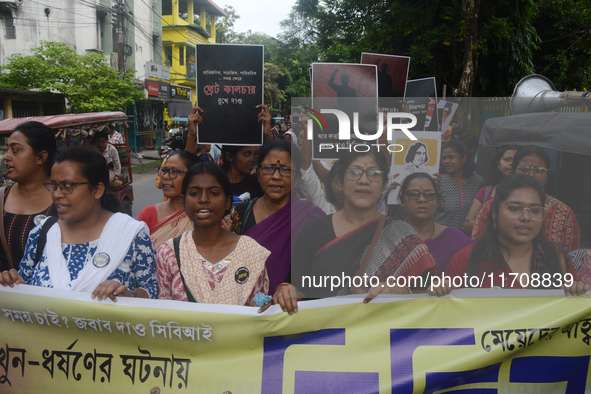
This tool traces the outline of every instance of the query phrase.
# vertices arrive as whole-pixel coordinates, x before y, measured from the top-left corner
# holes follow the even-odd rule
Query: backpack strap
[[[185,291],[189,302],[197,302],[196,300],[188,288],[184,277],[181,270],[180,255],[180,241],[182,236],[178,236],[173,239],[173,243],[174,251],[177,262],[178,267],[179,269],[179,273],[181,277],[184,288]]]
[[[4,203],[6,192],[7,187],[3,186],[0,190],[0,241],[5,254],[9,269],[13,269],[14,267],[13,261],[9,249],[5,233],[4,224]]]
[[[38,264],[42,256],[44,248],[46,244],[47,234],[50,228],[57,222],[58,218],[49,216],[43,225],[40,231],[37,244],[35,257],[34,262],[34,268]]]

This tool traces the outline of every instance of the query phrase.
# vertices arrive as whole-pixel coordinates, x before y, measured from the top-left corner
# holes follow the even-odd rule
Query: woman
[[[547,239],[557,243],[565,250],[569,252],[579,249],[580,245],[580,232],[578,223],[573,211],[565,204],[551,196],[547,195],[544,205],[546,211],[544,223],[544,233]],[[511,168],[514,174],[520,174],[529,175],[537,179],[537,180],[544,188],[548,181],[548,170],[551,164],[550,156],[542,149],[533,146],[520,148],[515,155],[514,160],[515,165]],[[488,222],[488,216],[492,203],[492,201],[485,203],[479,215],[476,219],[472,235],[472,239],[479,239],[485,232]]]
[[[285,132],[283,138],[288,141],[296,145],[298,145],[298,140],[296,134],[291,130],[289,130]]]
[[[17,126],[8,139],[7,150],[4,158],[7,170],[7,177],[16,184],[3,187],[0,201],[3,205],[2,210],[2,222],[0,226],[2,245],[0,249],[0,272],[14,268],[18,271],[20,262],[23,256],[29,233],[36,224],[34,218],[39,215],[48,216],[57,216],[57,211],[52,201],[51,194],[43,187],[44,183],[49,182],[51,168],[56,150],[56,142],[54,133],[50,128],[39,122],[30,121]]]
[[[214,158],[210,155],[211,148],[211,144],[199,144],[197,147],[196,156],[203,162],[215,162]]]
[[[67,150],[60,154],[52,168],[50,182],[45,184],[58,210],[59,221],[44,220],[31,231],[19,272],[13,270],[1,272],[0,282],[3,286],[24,283],[37,286],[90,293],[99,300],[109,298],[115,301],[117,296],[156,298],[158,293],[155,265],[155,253],[145,225],[122,213],[114,213],[119,205],[115,197],[108,195],[109,173],[105,160],[101,155],[83,148],[75,147]],[[45,246],[38,251],[38,243]]]
[[[407,176],[400,187],[399,198],[403,210],[406,215],[406,222],[410,224],[427,245],[441,271],[445,270],[451,257],[462,248],[475,242],[456,228],[442,225],[433,220],[439,205],[439,197],[435,181],[428,173],[420,172]]]
[[[230,181],[232,194],[240,198],[241,200],[246,201],[262,196],[263,192],[258,182],[256,175],[252,173],[255,161],[255,155],[258,149],[256,146],[241,146],[223,145],[221,154],[223,159],[222,167],[226,172]]]
[[[498,185],[485,234],[474,244],[466,247],[453,256],[446,273],[451,277],[477,277],[481,279],[478,287],[531,288],[561,288],[568,281],[573,280],[573,286],[566,286],[567,294],[581,294],[589,290],[591,286],[576,282],[576,273],[572,264],[559,246],[545,238],[542,230],[545,214],[544,203],[546,195],[540,183],[532,177],[519,174],[507,177]],[[464,287],[475,285],[464,283]]]
[[[495,159],[493,168],[491,168],[490,185],[480,189],[472,203],[472,205],[464,223],[463,228],[464,233],[471,235],[476,217],[482,208],[483,204],[494,198],[497,184],[505,177],[511,175],[512,165],[513,159],[517,150],[517,146],[506,146],[500,148]]]
[[[191,167],[201,161],[194,154],[184,151],[177,151],[167,158],[166,162],[159,168],[158,173],[163,194],[167,200],[158,204],[145,207],[139,214],[138,219],[146,223],[149,229],[151,238],[155,248],[157,248],[165,241],[180,235],[193,228],[193,224],[187,215],[184,209],[184,200],[182,192],[183,181],[186,173]]]
[[[337,172],[336,164],[332,166],[329,172],[319,161],[314,162],[312,159],[312,141],[306,138],[301,138],[302,167],[300,173],[298,193],[304,198],[320,208],[327,214],[331,214],[342,208],[342,201],[339,184],[337,184],[335,175]],[[328,173],[324,180],[326,186],[323,188],[321,181],[316,172],[319,167],[324,171]],[[307,118],[302,118],[302,128],[307,131],[306,120]]]
[[[239,236],[222,228],[222,218],[231,210],[232,200],[229,181],[223,170],[213,163],[198,163],[190,168],[185,177],[182,189],[187,214],[194,226],[193,230],[161,245],[158,251],[157,269],[160,289],[160,298],[215,304],[254,305],[256,294],[267,293],[269,283],[265,268],[265,264],[270,252],[248,236]]]
[[[266,141],[258,153],[257,176],[265,194],[249,203],[244,203],[237,206],[231,216],[230,230],[238,234],[250,236],[272,253],[266,264],[269,277],[269,294],[273,294],[278,285],[287,281],[289,277],[291,264],[291,245],[292,239],[296,239],[305,225],[314,219],[325,215],[323,211],[308,201],[292,199],[291,190],[297,186],[302,160],[300,150],[288,141],[281,139]]]
[[[484,185],[484,181],[482,177],[474,173],[474,164],[465,144],[458,141],[450,141],[443,146],[441,161],[445,173],[441,177],[441,184],[440,191],[443,201],[443,210],[435,216],[435,221],[446,226],[451,226],[461,230],[473,201],[477,193]]]
[[[422,142],[414,142],[409,148],[406,154],[404,159],[407,164],[405,167],[405,169],[413,171],[420,171],[420,167],[429,161],[427,146]]]
[[[427,247],[410,225],[404,222],[384,217],[378,210],[377,204],[387,184],[389,167],[384,155],[373,150],[366,153],[345,155],[340,161],[339,178],[341,182],[344,199],[343,209],[332,215],[318,219],[308,224],[303,230],[294,247],[293,268],[293,286],[303,293],[299,295],[315,298],[362,292],[367,292],[368,288],[373,287],[368,300],[380,292],[407,294],[412,292],[411,288],[420,289],[424,288],[428,276],[439,272]],[[279,288],[273,300],[290,313],[297,311],[291,286],[286,284]],[[313,285],[319,278],[332,277],[369,278],[362,285],[345,283],[331,289],[331,284],[320,286]],[[425,283],[406,283],[410,286],[381,286],[388,278],[405,277],[424,277]]]

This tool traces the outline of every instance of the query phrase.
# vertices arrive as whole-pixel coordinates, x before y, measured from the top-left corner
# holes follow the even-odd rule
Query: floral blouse
[[[106,280],[115,280],[133,291],[140,288],[146,291],[150,298],[158,298],[158,286],[156,268],[155,251],[149,236],[144,230],[140,230],[130,247],[124,259],[117,269]],[[39,224],[31,230],[25,249],[25,253],[20,265],[19,273],[27,284],[42,287],[53,287],[48,269],[46,252],[44,252],[35,268],[34,263],[39,234],[43,224]],[[71,280],[75,280],[86,264],[91,264],[91,260],[98,246],[98,239],[88,243],[80,244],[62,244],[62,252],[68,263]]]

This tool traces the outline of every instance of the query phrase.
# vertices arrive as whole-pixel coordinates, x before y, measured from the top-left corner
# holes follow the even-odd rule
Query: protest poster
[[[417,118],[417,125],[410,130],[415,131],[439,131],[439,117],[436,109],[437,97],[436,82],[434,77],[426,78],[407,81],[405,100],[409,106],[410,113],[414,114]]]
[[[204,124],[198,126],[198,144],[262,145],[263,140],[263,126],[258,121],[257,117],[260,110],[255,107],[263,103],[264,59],[264,49],[263,45],[196,44],[197,96],[196,105],[203,109]]]
[[[459,104],[444,100],[439,100],[437,108],[442,110],[441,134],[445,134],[446,130],[450,125],[452,121]]]
[[[417,141],[412,140],[404,135],[399,135],[395,136],[392,142],[394,145],[393,153],[391,157],[391,174],[400,174],[394,179],[397,183],[401,184],[408,175],[417,172],[425,172],[432,175],[439,172],[440,155],[441,147],[441,134],[438,133],[424,132],[412,132],[417,139]],[[391,205],[401,204],[400,203],[396,190],[389,194],[387,203]]]
[[[591,389],[589,373],[591,353],[591,300],[590,296],[566,297],[562,291],[486,289],[453,290],[452,296],[440,298],[427,295],[381,296],[366,305],[359,296],[300,302],[298,312],[290,316],[275,306],[259,315],[255,308],[170,301],[119,298],[119,302],[97,302],[85,294],[18,285],[13,288],[0,288],[0,392],[5,393],[42,392],[75,393],[185,392],[196,393],[403,393],[465,392],[508,393],[540,392],[583,393]]]
[[[369,53],[363,52],[361,56],[361,64],[375,64],[377,68],[378,88],[378,100],[379,110],[385,112],[397,112],[401,111],[402,105],[400,101],[404,99],[410,63],[410,57],[382,54]]]
[[[305,108],[304,114],[323,121],[313,123],[313,159],[339,159],[339,153],[351,150],[353,145],[360,142],[355,133],[366,135],[375,135],[377,124],[377,67],[372,65],[348,64],[340,63],[312,63],[312,108]],[[324,144],[322,150],[320,144]]]

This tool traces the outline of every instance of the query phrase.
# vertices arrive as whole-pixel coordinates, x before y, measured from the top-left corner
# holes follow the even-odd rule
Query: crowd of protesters
[[[159,183],[166,201],[143,209],[137,221],[119,212],[117,201],[109,194],[109,187],[121,173],[117,156],[109,141],[121,142],[114,129],[94,134],[95,148],[71,147],[57,154],[53,131],[41,123],[27,122],[17,127],[9,138],[5,162],[12,185],[2,189],[0,235],[0,285],[25,284],[86,292],[99,300],[126,297],[156,298],[206,303],[258,306],[261,312],[274,303],[290,314],[297,312],[299,300],[351,294],[366,294],[365,303],[381,293],[402,294],[425,292],[441,296],[453,291],[453,285],[429,286],[428,278],[439,275],[484,277],[478,287],[563,288],[566,294],[582,294],[591,288],[591,254],[581,244],[578,224],[572,209],[544,191],[551,166],[549,153],[535,147],[500,146],[488,180],[475,173],[475,136],[454,136],[442,146],[440,176],[416,171],[398,184],[391,173],[388,152],[347,153],[335,161],[312,160],[312,143],[306,138],[305,121],[273,122],[268,106],[259,104],[259,121],[263,126],[265,141],[261,147],[223,145],[218,163],[209,154],[209,145],[198,145],[197,125],[207,122],[208,114],[195,106],[188,117],[185,149],[168,157],[158,169]],[[337,286],[318,285],[314,279],[336,276],[375,278],[370,285],[342,282]],[[562,279],[536,282],[510,281],[502,279],[512,274]],[[385,202],[388,193],[398,193],[401,208],[393,215]],[[390,284],[391,278],[425,278],[421,283]]]

